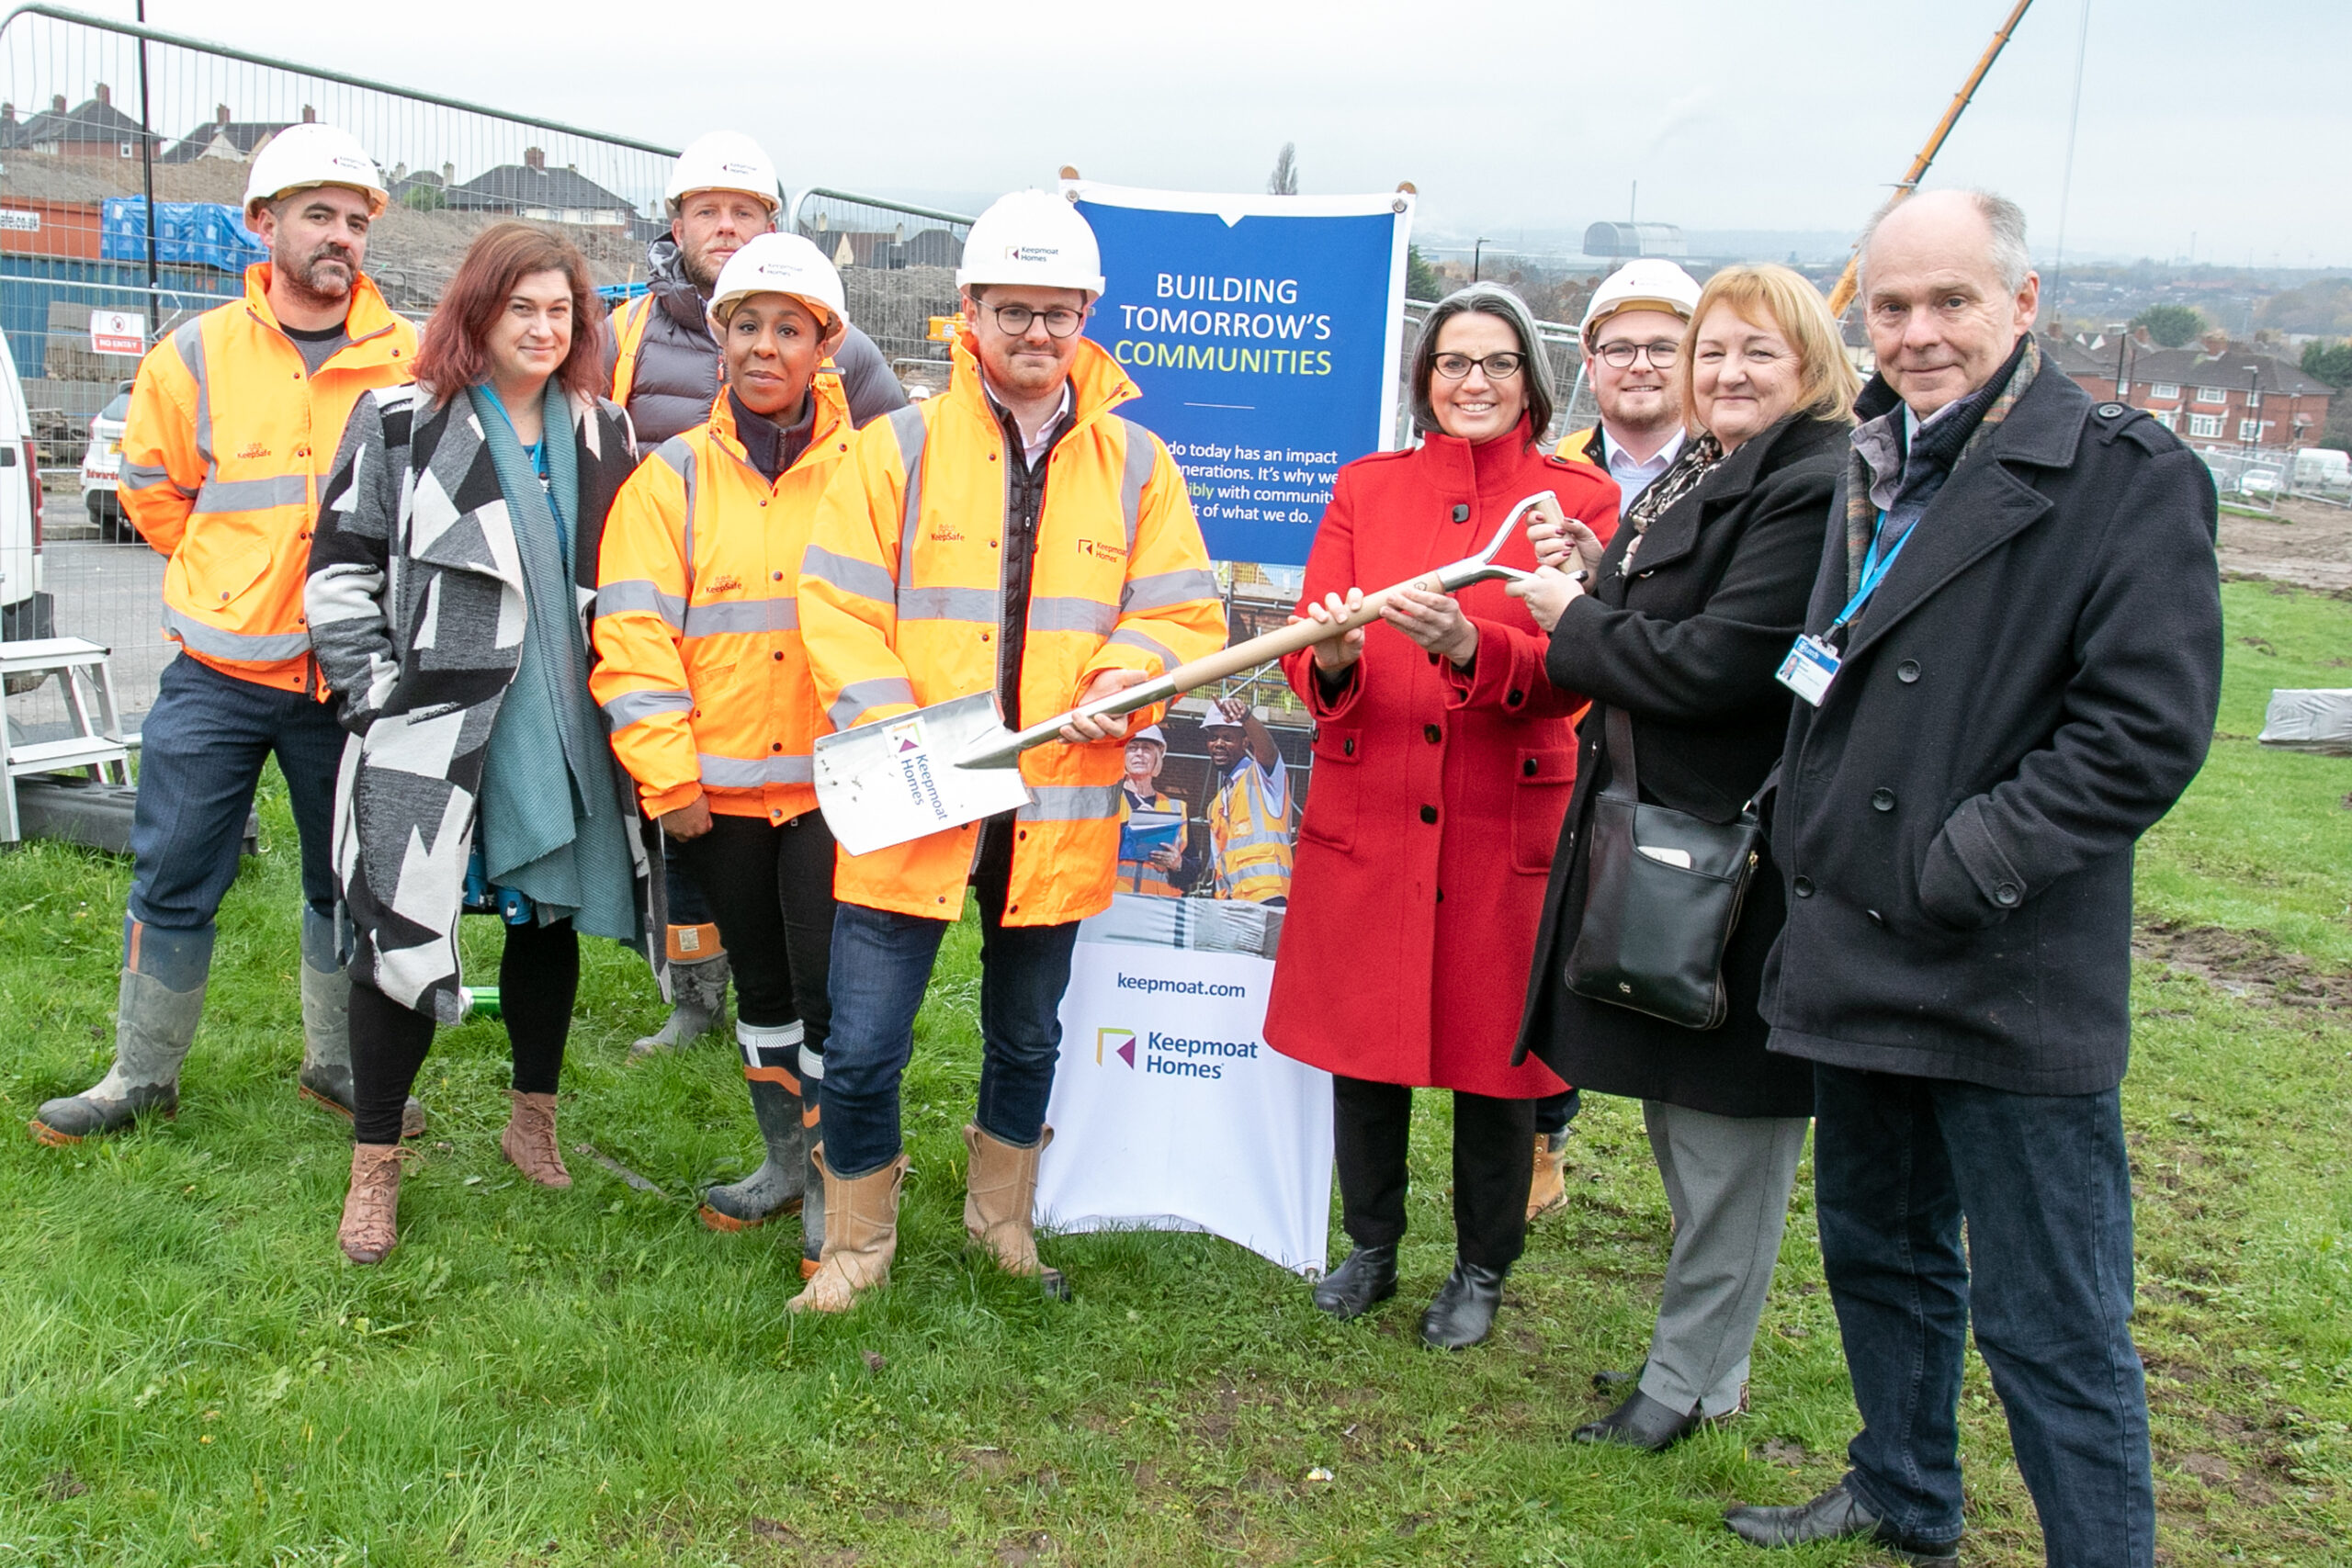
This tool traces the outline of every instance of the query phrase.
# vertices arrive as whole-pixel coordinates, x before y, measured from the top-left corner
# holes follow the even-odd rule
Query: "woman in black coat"
[[[1638,1097],[1677,1225],[1657,1323],[1640,1382],[1618,1408],[1575,1436],[1657,1450],[1739,1407],[1812,1105],[1810,1066],[1768,1054],[1758,1000],[1764,960],[1785,918],[1780,874],[1768,861],[1755,867],[1724,964],[1730,1010],[1720,1027],[1701,1032],[1567,990],[1563,969],[1585,914],[1592,801],[1611,777],[1605,737],[1612,706],[1630,716],[1640,798],[1723,824],[1736,819],[1781,755],[1792,698],[1774,675],[1799,631],[1821,555],[1831,496],[1845,457],[1857,380],[1818,294],[1792,271],[1770,266],[1718,272],[1700,295],[1679,370],[1694,434],[1673,467],[1640,496],[1608,548],[1573,524],[1537,546],[1553,562],[1521,592],[1551,636],[1546,670],[1555,682],[1594,697],[1581,728],[1576,790],[1554,865],[1518,1045],[1585,1091]]]

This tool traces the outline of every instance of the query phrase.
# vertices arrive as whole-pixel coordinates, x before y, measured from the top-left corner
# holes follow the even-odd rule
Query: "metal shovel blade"
[[[842,848],[854,856],[904,842],[1026,805],[1033,798],[1015,764],[994,768],[958,768],[953,761],[960,752],[1009,736],[994,693],[983,692],[820,738],[814,744],[815,787],[825,821]]]

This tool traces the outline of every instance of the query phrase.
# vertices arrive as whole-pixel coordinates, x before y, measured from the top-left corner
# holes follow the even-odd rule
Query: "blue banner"
[[[1073,187],[1100,243],[1107,286],[1087,331],[1126,368],[1145,395],[1122,412],[1160,434],[1187,479],[1209,551],[1216,559],[1303,566],[1340,465],[1392,445],[1405,257],[1412,205],[1409,195],[1350,197],[1202,197],[1080,184]]]

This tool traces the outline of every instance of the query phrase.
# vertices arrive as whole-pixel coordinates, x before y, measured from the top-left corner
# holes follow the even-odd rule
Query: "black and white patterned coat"
[[[424,390],[413,384],[367,393],[351,413],[312,539],[305,599],[313,648],[349,731],[334,802],[334,858],[351,974],[401,1005],[452,1023],[462,1016],[457,936],[487,742],[506,689],[517,671],[528,609],[517,542],[478,416],[462,395],[436,407]],[[574,400],[572,426],[579,481],[574,611],[585,619],[593,604],[601,529],[614,496],[635,465],[634,443],[626,415],[608,400]],[[651,876],[636,818],[635,790],[615,763],[615,798],[626,814],[646,931],[657,933],[658,877]]]

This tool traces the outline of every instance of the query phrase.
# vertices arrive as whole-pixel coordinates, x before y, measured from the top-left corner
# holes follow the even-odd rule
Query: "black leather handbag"
[[[1565,964],[1567,988],[1583,997],[1629,1008],[1691,1030],[1712,1030],[1724,1021],[1730,1006],[1722,966],[1750,878],[1760,858],[1761,830],[1751,803],[1734,823],[1720,824],[1639,799],[1631,720],[1622,707],[1606,710],[1604,738],[1611,771],[1609,783],[1595,800],[1587,838],[1587,898],[1578,931]]]

